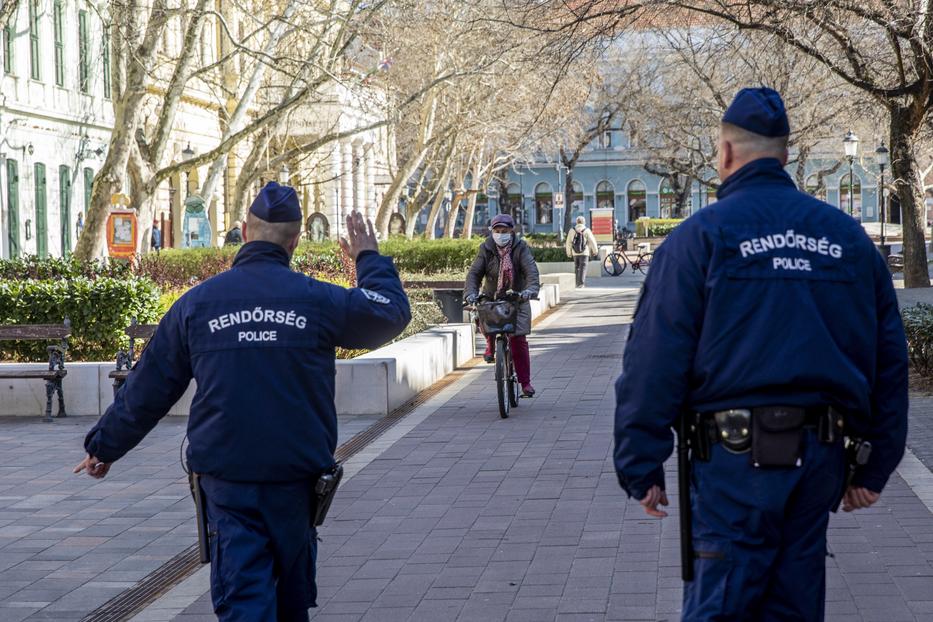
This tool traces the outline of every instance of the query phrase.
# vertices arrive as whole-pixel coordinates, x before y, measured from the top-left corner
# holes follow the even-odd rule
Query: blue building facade
[[[573,200],[569,208],[573,216],[584,215],[589,223],[590,210],[597,208],[613,208],[618,224],[634,230],[634,222],[640,217],[664,218],[685,217],[715,201],[715,192],[695,182],[685,209],[679,214],[674,194],[665,178],[647,172],[645,168],[645,153],[635,147],[621,130],[611,130],[590,145],[578,161],[573,171]],[[494,184],[479,200],[475,214],[474,229],[482,232],[490,218],[509,206],[526,233],[560,232],[562,228],[564,209],[555,207],[554,195],[563,191],[567,176],[556,155],[549,161],[545,158],[513,167],[509,172],[506,196],[499,196],[499,184]],[[867,223],[879,221],[878,183],[880,170],[868,157],[853,163],[852,215]],[[808,191],[833,205],[849,212],[849,164],[845,162],[834,172],[825,176],[823,191],[817,191],[817,171],[832,168],[836,160],[810,159],[807,166],[806,185]],[[790,165],[787,171],[794,177],[796,165]]]

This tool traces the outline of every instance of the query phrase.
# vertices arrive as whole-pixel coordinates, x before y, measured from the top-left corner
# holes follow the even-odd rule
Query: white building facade
[[[90,199],[91,183],[104,158],[114,121],[110,93],[108,37],[95,9],[82,0],[24,0],[8,24],[0,26],[0,56],[3,60],[0,75],[0,258],[16,258],[30,253],[42,257],[66,255],[76,244],[79,226]]]

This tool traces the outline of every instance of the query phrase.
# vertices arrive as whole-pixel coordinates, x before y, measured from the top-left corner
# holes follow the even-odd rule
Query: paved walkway
[[[577,296],[538,327],[532,340],[534,381],[540,393],[502,421],[497,414],[490,366],[473,369],[413,412],[348,464],[349,476],[321,533],[320,602],[313,621],[468,620],[676,620],[680,605],[677,517],[658,521],[647,518],[618,488],[611,464],[612,382],[619,373],[627,323],[638,289],[591,289]],[[192,507],[177,459],[184,421],[168,419],[102,483],[69,475],[89,419],[48,424],[0,418],[0,620],[77,620],[194,542]],[[910,453],[877,507],[861,513],[834,517],[831,524],[827,611],[829,620],[933,620],[933,474]],[[133,620],[203,622],[214,619],[210,612],[207,568],[202,569]],[[341,441],[363,428],[370,421],[342,421]],[[933,418],[933,410],[918,409],[913,417]]]
[[[470,372],[420,423],[369,462],[342,487],[330,520],[321,533],[320,607],[311,614],[315,622],[419,620],[429,621],[676,620],[681,607],[677,518],[649,520],[618,488],[611,462],[612,382],[620,371],[622,347],[637,290],[590,290],[565,306],[536,330],[532,343],[534,382],[540,393],[505,420],[498,419],[489,367]],[[933,513],[898,474],[894,476],[881,504],[860,514],[834,516],[831,524],[827,614],[829,620],[933,620]],[[911,455],[902,470],[933,507],[933,475]],[[181,622],[211,621],[209,597],[204,594],[175,619]]]

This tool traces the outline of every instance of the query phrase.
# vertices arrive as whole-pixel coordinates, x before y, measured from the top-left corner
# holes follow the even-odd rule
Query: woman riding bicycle
[[[538,269],[530,249],[525,242],[514,234],[514,221],[509,214],[501,214],[494,217],[491,224],[492,228],[490,235],[480,248],[477,256],[470,268],[466,278],[465,298],[468,303],[475,304],[479,296],[481,283],[485,277],[482,293],[491,300],[500,297],[510,290],[520,293],[521,299],[519,305],[514,334],[510,336],[510,345],[516,375],[525,397],[532,397],[535,391],[531,383],[530,353],[526,337],[531,331],[531,307],[528,301],[539,293],[540,286]],[[488,364],[494,361],[495,339],[488,335],[484,359]]]

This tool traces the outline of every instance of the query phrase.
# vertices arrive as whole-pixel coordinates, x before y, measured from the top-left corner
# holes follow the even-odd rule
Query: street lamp
[[[195,151],[191,147],[189,141],[185,149],[181,152],[183,157],[185,161],[189,160],[194,157]],[[186,192],[185,196],[186,198],[190,196],[190,167],[186,169],[185,173],[186,181]]]
[[[849,215],[853,216],[853,161],[857,154],[859,139],[850,129],[843,140],[845,156],[848,160],[849,166]]]
[[[886,257],[885,234],[886,204],[884,194],[885,190],[884,181],[884,171],[889,162],[889,151],[882,143],[875,151],[876,162],[880,169],[879,198],[878,197],[881,226],[880,240],[882,251]]]

